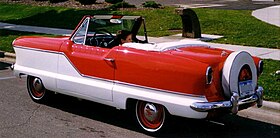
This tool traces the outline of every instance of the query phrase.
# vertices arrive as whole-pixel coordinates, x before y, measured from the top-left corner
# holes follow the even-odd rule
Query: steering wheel
[[[108,42],[105,41],[105,39],[99,40],[98,39],[96,36],[98,33],[105,34],[109,34],[108,37],[109,35],[112,40],[114,39],[114,37],[110,32],[105,29],[98,29],[100,30],[96,30],[93,36],[93,37],[95,40],[97,45],[103,47],[109,47],[112,42],[113,41]]]

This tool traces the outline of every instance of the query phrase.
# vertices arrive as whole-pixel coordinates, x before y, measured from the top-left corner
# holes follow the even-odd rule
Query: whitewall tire
[[[136,117],[139,124],[146,132],[157,132],[162,129],[166,119],[166,113],[165,108],[161,105],[149,102],[141,101],[137,101],[136,106]]]
[[[47,99],[49,95],[49,91],[46,89],[45,88],[41,79],[36,77],[31,76],[27,76],[27,88],[29,95],[33,101],[38,103],[42,103],[46,102]]]

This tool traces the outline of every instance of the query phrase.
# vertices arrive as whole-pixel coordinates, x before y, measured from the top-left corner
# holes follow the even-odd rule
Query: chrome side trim
[[[22,49],[30,50],[42,52],[52,53],[56,54],[60,53],[58,51],[46,50],[35,48],[27,47],[15,45],[12,46],[14,47]]]
[[[164,90],[162,89],[154,88],[140,85],[128,83],[119,81],[115,81],[116,84],[126,85],[129,86],[136,87],[144,89],[157,91],[166,93],[170,93],[180,95],[192,97],[207,98],[203,95],[201,95],[189,94],[183,93],[175,91]]]
[[[237,93],[234,93],[229,101],[211,102],[197,102],[192,104],[191,107],[194,110],[200,112],[205,112],[210,111],[215,109],[226,108],[230,109],[232,113],[236,114],[238,111],[238,106],[245,104],[253,103],[256,102],[258,107],[260,107],[262,106],[263,98],[263,88],[260,86],[259,86],[254,95],[251,96],[247,98],[243,99],[239,99],[239,97]]]

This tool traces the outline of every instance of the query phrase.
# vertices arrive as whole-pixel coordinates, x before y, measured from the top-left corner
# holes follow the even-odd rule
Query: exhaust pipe
[[[14,64],[11,64],[10,69],[13,70],[14,70]]]

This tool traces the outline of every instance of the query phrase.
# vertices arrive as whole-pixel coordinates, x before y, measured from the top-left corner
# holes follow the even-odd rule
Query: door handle
[[[114,62],[115,60],[116,59],[110,58],[104,58],[105,61]]]

